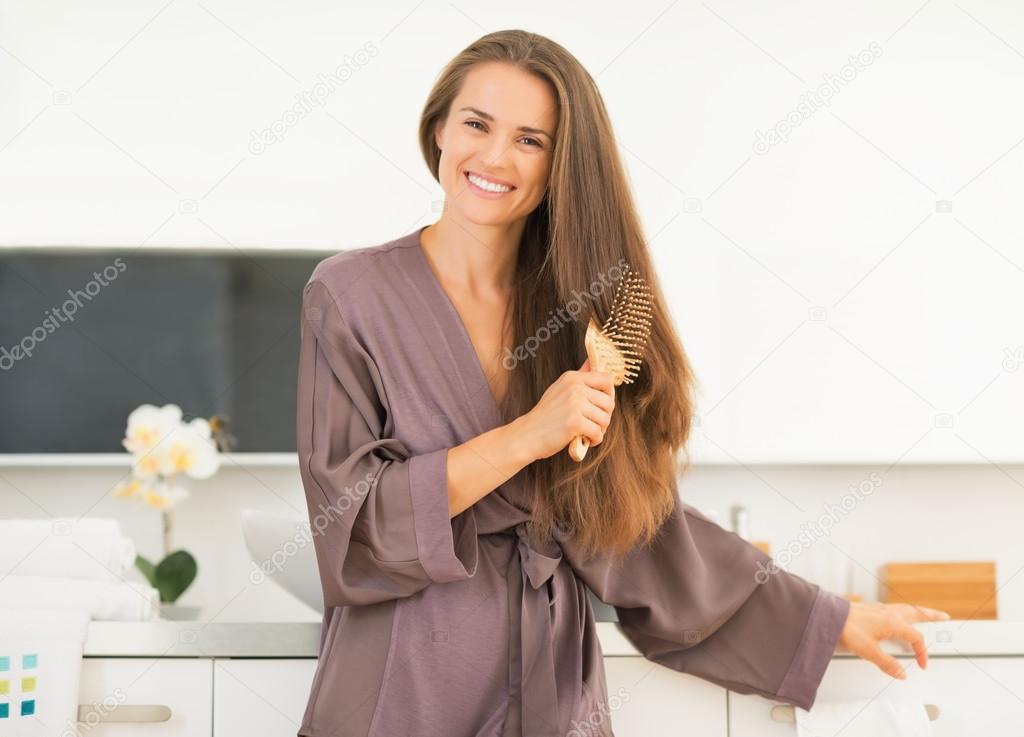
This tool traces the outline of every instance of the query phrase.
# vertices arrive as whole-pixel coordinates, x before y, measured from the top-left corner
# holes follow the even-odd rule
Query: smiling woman
[[[877,640],[887,631],[912,640],[911,613],[893,609],[851,614],[850,602],[782,569],[764,578],[772,559],[679,499],[677,455],[684,450],[693,418],[693,373],[665,306],[604,106],[593,79],[567,50],[542,36],[515,30],[492,33],[471,44],[443,70],[424,107],[418,132],[425,161],[446,194],[440,221],[382,244],[336,254],[318,263],[304,290],[298,386],[297,447],[325,603],[319,662],[299,734],[311,737],[564,737],[567,733],[612,736],[606,679],[588,589],[615,609],[623,634],[649,660],[735,690],[809,708],[838,641],[878,659]],[[589,317],[603,325],[615,297],[603,284],[626,263],[645,279],[653,292],[651,338],[638,379],[615,390],[610,374],[587,370],[583,337]],[[500,356],[541,334],[528,359],[505,367]],[[595,449],[579,465],[562,451],[581,434]],[[593,303],[575,311],[582,293]]]
[[[468,70],[458,93],[451,104],[452,112],[435,129],[435,143],[440,153],[438,179],[448,195],[457,199],[462,216],[478,224],[503,223],[527,217],[541,202],[547,188],[552,158],[551,153],[557,122],[558,103],[551,84],[511,64],[491,62],[477,64]],[[504,200],[500,208],[474,202],[477,197],[486,200]],[[468,192],[475,197],[463,197]]]

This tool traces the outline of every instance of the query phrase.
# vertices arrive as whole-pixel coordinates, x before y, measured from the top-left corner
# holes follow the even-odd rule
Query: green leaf
[[[184,550],[178,550],[168,555],[156,566],[154,585],[160,593],[161,602],[174,602],[191,585],[197,574],[198,566],[193,556]]]
[[[156,570],[153,563],[141,555],[137,555],[135,561],[135,566],[142,573],[152,586],[156,587]]]

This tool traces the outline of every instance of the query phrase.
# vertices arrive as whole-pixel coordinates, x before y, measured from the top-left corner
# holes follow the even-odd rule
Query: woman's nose
[[[492,168],[499,169],[506,163],[510,150],[510,146],[503,140],[498,137],[494,137],[484,157],[485,162]]]

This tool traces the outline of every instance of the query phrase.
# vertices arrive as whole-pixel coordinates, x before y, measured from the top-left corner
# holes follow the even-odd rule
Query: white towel
[[[84,610],[95,620],[137,621],[157,618],[159,608],[159,591],[148,584],[128,581],[118,582],[85,580],[81,579],[11,575],[0,580],[0,601],[6,607],[29,607],[52,610]]]
[[[115,519],[85,517],[81,519],[71,517],[46,519],[0,519],[0,575],[38,576],[113,581],[118,581],[133,568],[137,550],[132,540],[121,535],[119,524]]]
[[[798,707],[794,708],[798,737],[832,737],[837,734],[846,737],[932,737],[931,723],[922,702],[875,699],[838,702],[816,702],[810,712]]]

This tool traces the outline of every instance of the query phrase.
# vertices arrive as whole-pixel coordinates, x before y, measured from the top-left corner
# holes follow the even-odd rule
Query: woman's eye
[[[474,120],[468,120],[464,122],[464,124],[471,127],[474,126],[481,126],[478,128],[473,128],[476,130],[485,130],[483,124],[478,121]],[[543,146],[538,139],[531,137],[524,137],[523,141],[524,140],[534,142],[530,145],[540,148],[543,148]]]

